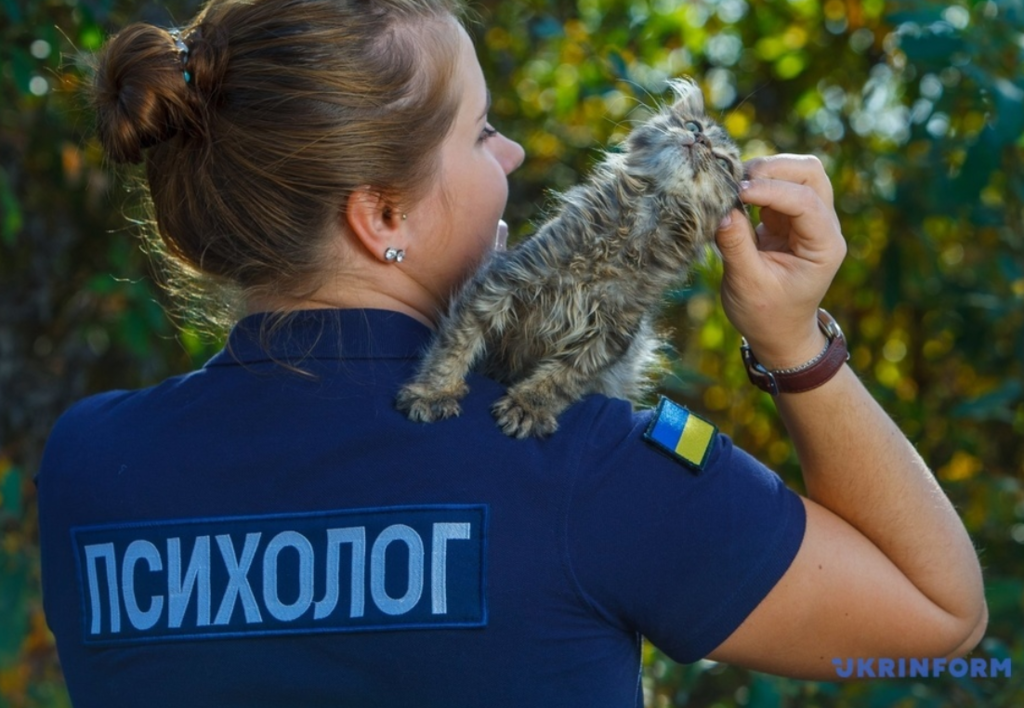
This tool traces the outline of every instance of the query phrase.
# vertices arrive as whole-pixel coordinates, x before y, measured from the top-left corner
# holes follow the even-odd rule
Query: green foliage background
[[[852,346],[852,365],[929,461],[961,512],[981,553],[991,614],[989,633],[976,655],[1012,659],[1012,678],[879,680],[846,685],[785,680],[708,662],[679,667],[648,646],[645,684],[648,706],[1018,706],[1024,704],[1024,19],[1022,0],[905,1],[857,0],[693,0],[483,0],[474,33],[494,97],[492,122],[527,148],[528,162],[514,176],[507,218],[521,237],[542,217],[549,191],[567,188],[662,95],[666,78],[688,73],[702,82],[710,107],[751,156],[779,152],[815,153],[831,175],[850,253],[825,303],[843,325]],[[0,535],[0,707],[68,706],[55,653],[41,610],[33,475],[53,419],[72,401],[97,390],[147,385],[203,362],[218,340],[171,324],[135,236],[136,199],[102,159],[77,92],[76,51],[97,49],[106,34],[135,19],[174,25],[193,13],[195,1],[172,0],[160,6],[109,0],[0,0]],[[715,301],[721,269],[713,257],[685,288],[671,294],[664,320],[675,328],[680,357],[665,390],[709,415],[742,445],[800,487],[797,464],[768,397],[748,386],[737,354],[738,340]]]

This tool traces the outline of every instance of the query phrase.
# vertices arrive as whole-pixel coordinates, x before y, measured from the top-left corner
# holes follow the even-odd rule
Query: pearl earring
[[[402,249],[397,249],[389,246],[384,253],[384,259],[388,262],[403,262],[405,255],[405,251]]]

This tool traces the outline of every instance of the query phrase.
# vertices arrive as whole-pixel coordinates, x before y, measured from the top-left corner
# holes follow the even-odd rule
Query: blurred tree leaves
[[[711,110],[739,141],[748,157],[778,152],[815,153],[832,178],[850,253],[825,303],[842,324],[852,345],[852,365],[928,460],[961,511],[982,556],[991,612],[990,632],[977,655],[1013,659],[1014,678],[880,681],[849,685],[788,681],[707,662],[678,667],[650,646],[645,649],[645,692],[650,706],[1017,706],[1024,691],[1024,548],[1024,70],[1024,7],[1019,0],[902,1],[862,0],[524,0],[475,3],[481,21],[472,28],[493,95],[492,122],[527,148],[528,161],[513,177],[507,218],[520,238],[543,218],[550,191],[568,188],[664,94],[666,79],[685,74],[699,79]],[[99,47],[105,35],[135,18],[168,25],[195,12],[194,0],[158,4],[102,0],[0,0],[0,436],[0,706],[67,706],[52,644],[40,611],[33,475],[52,420],[74,400],[96,390],[145,385],[204,361],[217,342],[170,324],[131,229],[139,210],[123,178],[104,164],[76,89],[81,80],[74,53]],[[720,269],[712,256],[685,287],[671,293],[664,320],[676,330],[676,373],[663,383],[666,391],[709,414],[725,431],[799,487],[798,469],[769,399],[748,386],[737,352],[738,338],[715,303]]]

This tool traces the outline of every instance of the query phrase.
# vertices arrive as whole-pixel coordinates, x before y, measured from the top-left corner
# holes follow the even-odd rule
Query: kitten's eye
[[[700,124],[694,121],[688,121],[684,123],[684,128],[691,132],[698,133],[702,132],[702,128]]]
[[[731,162],[726,158],[720,156],[716,158],[718,163],[722,168],[731,173],[732,168]]]

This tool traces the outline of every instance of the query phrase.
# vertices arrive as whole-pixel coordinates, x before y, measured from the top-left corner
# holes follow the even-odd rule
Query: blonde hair
[[[111,161],[144,164],[153,228],[147,235],[162,263],[166,286],[185,299],[200,297],[206,319],[223,326],[235,318],[227,312],[242,299],[284,296],[300,299],[318,288],[324,275],[328,227],[344,209],[352,190],[366,185],[398,208],[412,204],[428,187],[437,170],[438,148],[451,129],[459,104],[453,77],[458,54],[458,24],[464,10],[458,0],[212,0],[178,35],[150,24],[133,24],[109,40],[96,58],[92,94],[100,141]],[[227,286],[233,297],[218,298]]]

